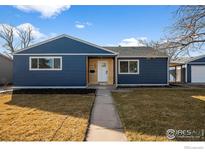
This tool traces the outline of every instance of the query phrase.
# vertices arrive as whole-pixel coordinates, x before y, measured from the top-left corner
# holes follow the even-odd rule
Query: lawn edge
[[[91,123],[91,117],[94,106],[96,97],[96,92],[95,90],[94,97],[94,98],[92,102],[91,108],[89,114],[88,122],[87,127],[85,133],[85,135],[83,141],[87,142],[85,141],[88,141],[86,139],[88,135],[89,127]]]
[[[123,133],[124,133],[126,137],[128,142],[131,141],[131,139],[130,141],[126,133],[126,128],[124,124],[124,121],[121,119],[123,119],[120,113],[117,105],[117,101],[114,99],[113,94],[114,93],[116,92],[112,92],[111,95],[112,93],[112,98],[114,101],[114,103],[113,103],[116,109],[117,114],[119,115],[120,121],[122,125],[123,129]]]

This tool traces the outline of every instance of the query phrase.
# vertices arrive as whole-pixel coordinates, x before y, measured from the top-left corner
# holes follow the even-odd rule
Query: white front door
[[[107,68],[107,62],[105,61],[98,61],[98,82],[107,82],[108,78],[108,68],[107,70],[108,66]]]
[[[191,66],[191,82],[194,83],[205,83],[205,66],[203,65],[199,65],[201,66]]]

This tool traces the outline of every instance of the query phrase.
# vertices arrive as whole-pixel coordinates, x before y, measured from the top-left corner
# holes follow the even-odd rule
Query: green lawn
[[[83,141],[86,131],[88,124],[89,115],[94,98],[94,94],[88,94],[84,95],[76,94],[78,95],[70,94],[16,94],[8,93],[6,94],[0,94],[0,141]]]
[[[140,88],[129,92],[113,92],[113,96],[116,102],[117,107],[127,136],[130,141],[167,141],[166,132],[167,129],[198,130],[205,129],[205,89],[186,89],[164,88]],[[205,138],[178,138],[173,140],[205,140]]]

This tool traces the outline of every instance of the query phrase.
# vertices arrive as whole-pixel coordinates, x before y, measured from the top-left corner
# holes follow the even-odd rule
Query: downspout
[[[175,66],[175,84],[177,81],[176,82],[177,79],[177,66]]]
[[[86,56],[86,88],[88,88],[89,78],[89,65],[88,56]]]
[[[117,75],[118,69],[118,55],[116,55],[115,58],[115,86],[117,89],[118,85],[118,73]]]
[[[187,63],[185,63],[185,83],[187,83]]]
[[[167,61],[167,85],[169,85],[169,77],[170,79],[169,75],[170,77],[169,70],[170,58],[168,56]]]

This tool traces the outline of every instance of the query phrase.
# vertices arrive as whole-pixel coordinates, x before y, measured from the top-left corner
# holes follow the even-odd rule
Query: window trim
[[[62,69],[62,57],[56,56],[30,56],[29,59],[29,70],[32,71],[61,71]],[[53,63],[53,67],[51,68],[32,68],[32,65],[31,61],[32,59],[36,59],[37,57],[37,59],[42,58],[49,58],[53,59],[54,62],[55,57],[56,58],[60,59],[60,68],[54,68],[54,63]]]
[[[134,74],[132,75],[136,74],[134,75],[139,74],[140,71],[139,68],[140,63],[139,65],[139,59],[119,59],[118,62],[118,74]],[[137,61],[138,64],[137,69],[138,71],[136,73],[132,72],[130,72],[130,66],[129,68],[130,64],[130,61]],[[128,72],[127,73],[125,72],[121,72],[120,67],[120,62],[123,61],[127,61],[128,63]]]

